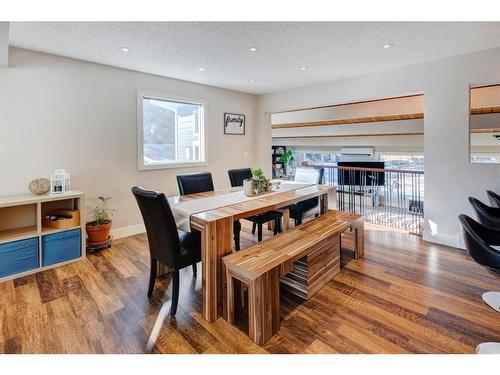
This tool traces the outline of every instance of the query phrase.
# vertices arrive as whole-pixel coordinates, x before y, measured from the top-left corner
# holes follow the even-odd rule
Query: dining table
[[[168,198],[178,228],[184,231],[198,230],[201,234],[202,292],[202,315],[207,321],[212,322],[221,316],[223,311],[223,290],[224,284],[223,263],[222,258],[234,251],[233,238],[233,222],[245,218],[273,210],[281,210],[286,211],[287,207],[301,201],[316,197],[319,197],[319,215],[325,214],[329,209],[334,209],[336,204],[336,190],[333,186],[299,183],[285,181],[274,183],[272,191],[252,196],[245,195],[242,187],[229,188],[180,196],[174,196]]]

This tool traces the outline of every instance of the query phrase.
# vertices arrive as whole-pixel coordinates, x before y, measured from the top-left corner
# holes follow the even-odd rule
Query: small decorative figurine
[[[48,179],[44,178],[36,178],[29,183],[28,188],[31,193],[35,195],[42,195],[47,193],[50,189],[50,182]]]

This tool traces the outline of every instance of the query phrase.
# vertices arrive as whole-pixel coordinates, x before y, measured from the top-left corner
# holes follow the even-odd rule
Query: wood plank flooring
[[[354,260],[350,252],[342,252],[342,271],[309,301],[304,302],[282,292],[281,303],[281,330],[262,347],[254,344],[240,328],[228,325],[222,318],[210,324],[201,317],[201,275],[193,279],[191,268],[181,271],[181,288],[178,312],[175,320],[169,320],[170,296],[170,278],[166,276],[157,281],[153,297],[148,301],[146,294],[149,266],[147,240],[144,234],[117,240],[112,248],[90,256],[86,260],[0,284],[0,352],[5,353],[473,353],[476,344],[486,341],[500,341],[500,315],[481,302],[481,294],[488,290],[500,290],[500,281],[471,260],[460,250],[426,243],[416,236],[366,227],[365,258]],[[250,246],[256,241],[245,223],[242,234],[242,247]]]

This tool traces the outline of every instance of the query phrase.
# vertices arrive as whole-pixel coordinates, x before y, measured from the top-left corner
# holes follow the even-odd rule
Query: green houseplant
[[[285,151],[280,157],[280,162],[284,163],[283,164],[283,168],[286,175],[287,169],[290,165],[290,164],[294,159],[293,152],[290,150]]]
[[[252,178],[254,182],[254,190],[256,194],[268,191],[270,190],[271,186],[270,182],[268,181],[264,175],[262,168],[258,167],[254,167],[256,168],[251,168]]]
[[[96,245],[101,244],[109,240],[109,235],[112,225],[112,216],[115,210],[104,207],[107,200],[111,199],[111,197],[106,198],[101,196],[97,198],[102,202],[101,205],[96,207],[90,211],[90,216],[92,220],[86,223],[86,229],[88,240],[89,245]]]

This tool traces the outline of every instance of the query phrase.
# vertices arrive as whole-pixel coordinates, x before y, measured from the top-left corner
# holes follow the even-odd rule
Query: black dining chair
[[[276,211],[269,211],[264,213],[252,216],[245,218],[253,223],[252,228],[252,234],[255,234],[257,228],[257,234],[258,242],[262,242],[263,232],[263,225],[273,220],[274,224],[274,235],[282,231],[281,224],[281,220],[283,216],[282,212]],[[243,168],[241,169],[234,169],[228,170],[228,173],[231,185],[233,187],[243,186],[243,181],[252,177],[251,168]]]
[[[500,195],[499,195],[492,191],[488,190],[487,193],[490,203],[493,207],[497,207],[500,208]]]
[[[243,184],[244,180],[251,179],[252,175],[251,168],[242,168],[238,169],[232,169],[228,170],[228,174],[230,181],[231,186],[234,187],[238,187],[243,186]]]
[[[469,197],[469,201],[471,204],[480,223],[486,226],[498,229],[500,229],[500,208],[488,206],[474,197]]]
[[[193,269],[193,275],[197,274],[196,263],[201,260],[201,240],[199,232],[186,233],[178,230],[177,226],[167,199],[164,193],[147,190],[140,187],[134,186],[132,190],[142,215],[145,224],[149,245],[151,260],[150,276],[147,296],[151,297],[156,279],[158,262],[159,262],[173,271],[172,284],[172,302],[170,310],[170,315],[175,316],[178,304],[179,294],[179,270],[191,265]]]
[[[315,197],[297,203],[288,207],[290,211],[290,217],[294,220],[295,226],[301,225],[304,218],[313,215],[318,216],[319,197]],[[296,182],[316,184],[322,184],[324,176],[324,168],[298,167],[297,166],[294,181]]]
[[[198,193],[210,191],[214,190],[213,180],[210,172],[197,172],[188,174],[181,175],[177,175],[177,181],[180,195],[185,195]],[[241,223],[238,221],[233,221],[233,236],[236,250],[240,250],[240,241]]]

